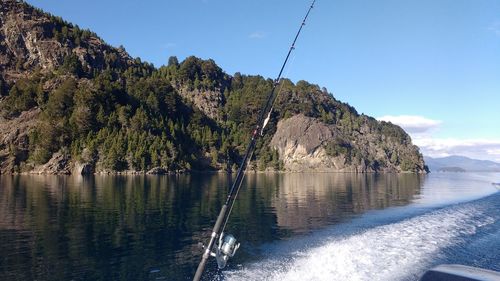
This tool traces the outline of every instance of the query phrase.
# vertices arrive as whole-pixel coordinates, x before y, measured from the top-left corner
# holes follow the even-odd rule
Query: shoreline
[[[223,170],[207,171],[189,170],[191,171],[171,171],[152,173],[148,171],[102,171],[90,173],[51,173],[29,172],[0,173],[0,176],[4,175],[17,176],[37,175],[42,176],[100,176],[104,175],[115,176],[138,176],[142,175],[149,176],[178,175],[210,174],[225,174],[229,175],[237,173],[237,171],[225,171]],[[399,172],[389,171],[345,171],[333,170],[329,171],[321,170],[286,171],[272,170],[259,171],[255,170],[247,170],[244,174],[304,174],[308,173],[325,174],[414,174],[425,175],[432,172],[417,172],[403,171]]]

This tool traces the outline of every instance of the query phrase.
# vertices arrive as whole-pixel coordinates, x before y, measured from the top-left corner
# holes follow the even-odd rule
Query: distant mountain
[[[471,171],[490,172],[500,172],[500,164],[492,161],[472,159],[467,157],[461,156],[451,156],[440,158],[435,158],[424,156],[424,159],[431,172],[442,171],[466,171],[473,172]]]

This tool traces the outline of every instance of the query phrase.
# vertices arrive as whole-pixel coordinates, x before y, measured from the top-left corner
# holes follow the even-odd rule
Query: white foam
[[[473,206],[464,206],[447,208],[391,224],[376,227],[359,233],[344,237],[328,238],[326,242],[311,249],[303,249],[285,257],[267,259],[247,266],[239,270],[226,272],[224,276],[226,280],[371,280],[399,280],[416,279],[421,272],[425,270],[442,249],[462,241],[461,237],[474,234],[477,228],[496,222],[493,218],[489,217]]]

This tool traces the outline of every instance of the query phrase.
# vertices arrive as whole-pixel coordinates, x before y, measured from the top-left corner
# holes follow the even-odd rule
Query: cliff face
[[[115,48],[106,44],[95,33],[80,28],[22,2],[11,0],[2,0],[0,8],[0,173],[24,172],[29,173],[58,174],[102,172],[142,172],[159,173],[188,170],[234,170],[240,161],[262,106],[273,85],[273,81],[260,76],[228,75],[213,61],[190,57],[179,63],[175,57],[170,58],[168,65],[158,68],[130,57],[122,47]],[[357,113],[355,109],[337,100],[327,91],[304,81],[295,83],[283,78],[279,86],[281,93],[276,102],[275,109],[265,134],[257,146],[255,164],[250,166],[260,170],[374,172],[426,172],[422,156],[402,128]]]
[[[223,94],[219,91],[215,90],[197,90],[199,89],[190,90],[186,88],[180,89],[179,90],[180,95],[191,102],[206,115],[212,119],[218,122],[222,122],[224,119],[221,109],[224,105],[225,101]]]
[[[341,156],[337,157],[330,157],[326,152],[324,147],[328,141],[340,135],[340,131],[333,126],[328,126],[314,118],[304,116],[302,113],[278,122],[277,130],[272,139],[270,145],[279,151],[280,158],[284,163],[285,169],[292,171],[347,171],[351,167],[346,167],[345,158]]]
[[[7,120],[0,117],[0,173],[16,171],[16,167],[28,159],[29,151],[29,133],[37,126],[39,117],[41,110],[37,108],[35,109],[23,112],[19,117],[12,120]]]
[[[73,54],[78,57],[82,65],[88,72],[99,71],[105,68],[107,63],[111,63],[116,66],[126,67],[134,63],[130,56],[122,49],[116,49],[106,44],[93,33],[87,30],[82,30],[77,27],[65,22],[61,18],[52,16],[24,3],[13,0],[2,0],[0,8],[0,73],[3,80],[9,84],[32,73],[35,69],[52,70],[63,64],[64,60],[68,55]]]
[[[397,172],[408,171],[421,173],[426,171],[423,159],[416,146],[403,142],[399,139],[388,137],[377,131],[377,123],[364,122],[359,129],[354,131],[347,135],[340,131],[337,126],[323,123],[317,119],[298,114],[290,118],[279,121],[276,132],[273,137],[270,144],[273,148],[277,149],[286,170],[297,172],[302,171],[351,172]]]

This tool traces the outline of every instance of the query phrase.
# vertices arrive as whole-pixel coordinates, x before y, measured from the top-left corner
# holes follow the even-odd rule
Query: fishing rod
[[[220,211],[213,229],[208,245],[203,245],[204,251],[202,258],[197,268],[193,281],[199,281],[205,269],[209,256],[215,256],[219,269],[224,268],[229,258],[233,257],[240,245],[231,234],[224,235],[224,231],[234,204],[235,200],[240,189],[247,165],[255,150],[257,141],[264,133],[264,129],[269,121],[272,111],[274,103],[280,92],[276,93],[276,88],[279,84],[283,71],[289,59],[292,52],[295,48],[296,42],[316,1],[317,0],[313,0],[297,32],[288,52],[277,77],[274,81],[272,88],[264,107],[260,114],[256,125],[252,133],[252,137],[242,160],[235,179],[225,202]],[[214,253],[212,250],[217,239],[219,240]]]

